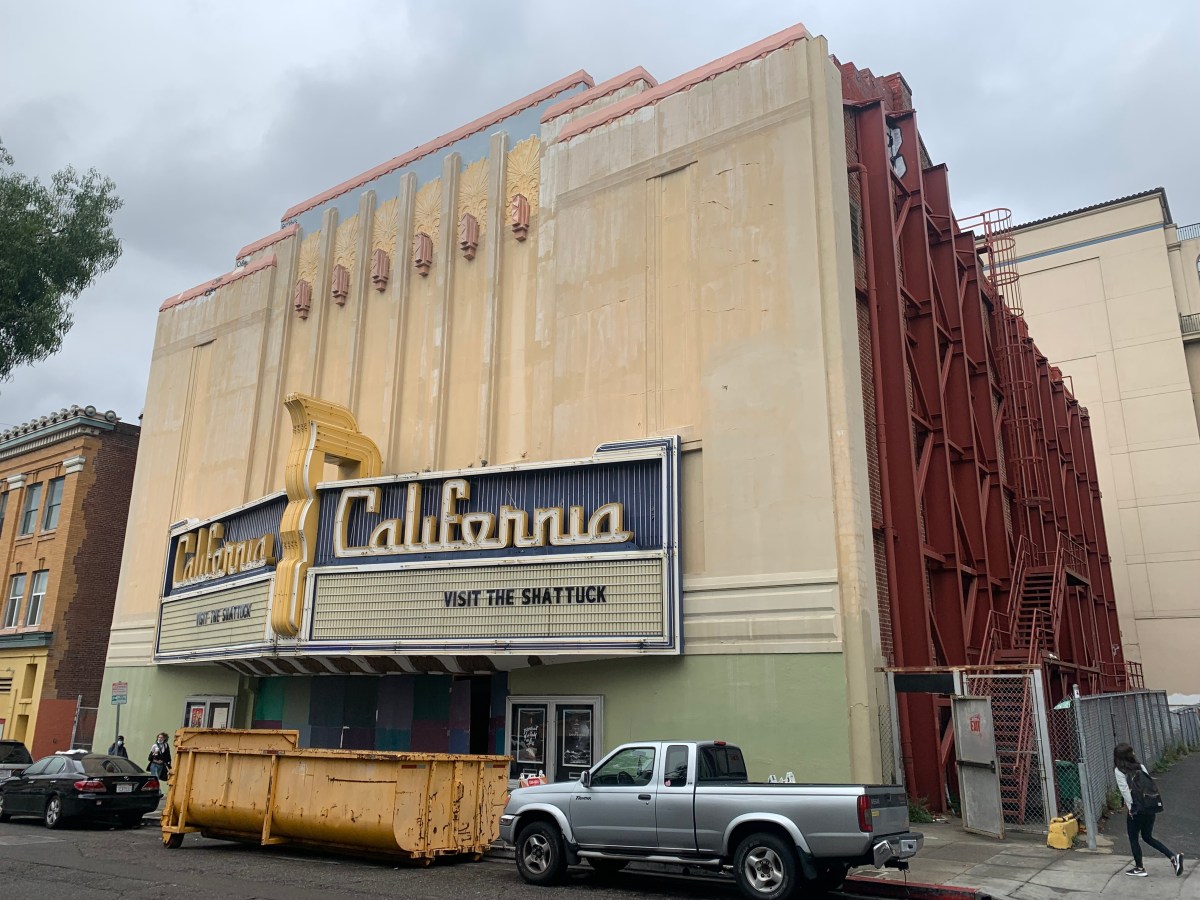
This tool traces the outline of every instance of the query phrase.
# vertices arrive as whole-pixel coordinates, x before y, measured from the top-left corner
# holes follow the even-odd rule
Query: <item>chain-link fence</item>
[[[881,784],[904,784],[904,771],[898,764],[899,755],[895,732],[896,726],[894,719],[895,714],[893,705],[889,702],[880,702],[879,707],[878,729],[880,745],[882,771],[881,776]]]
[[[1058,778],[1060,803],[1065,809],[1079,812],[1087,827],[1089,846],[1094,848],[1097,824],[1117,789],[1113,771],[1113,750],[1118,743],[1129,743],[1142,763],[1151,768],[1170,754],[1200,748],[1200,710],[1171,712],[1164,691],[1135,691],[1122,693],[1081,696],[1077,693],[1054,709],[1055,733],[1062,733],[1062,743],[1056,747],[1056,767],[1064,773]]]
[[[98,715],[98,707],[87,707],[77,704],[75,717],[72,729],[71,749],[93,750],[94,733]]]

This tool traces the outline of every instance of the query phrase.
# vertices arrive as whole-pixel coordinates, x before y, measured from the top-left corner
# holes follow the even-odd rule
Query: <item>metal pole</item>
[[[120,715],[122,704],[116,704],[115,730],[114,735],[114,743],[115,743],[120,733]]]
[[[1040,763],[1044,803],[1045,821],[1048,831],[1051,820],[1058,816],[1056,791],[1055,786],[1053,753],[1049,736],[1047,706],[1041,668],[1028,671],[1033,696],[1033,706],[1038,746],[1038,754]]]
[[[1073,697],[1072,704],[1076,725],[1080,759],[1078,767],[1081,792],[1083,796],[1084,816],[1088,847],[1092,851],[1097,850],[1097,821],[1090,781],[1090,768],[1088,762],[1087,740],[1082,711],[1081,697],[1077,683],[1073,687]]]
[[[82,695],[77,695],[77,705],[73,719],[71,739],[70,744],[68,749],[75,749],[76,738],[82,702]]]

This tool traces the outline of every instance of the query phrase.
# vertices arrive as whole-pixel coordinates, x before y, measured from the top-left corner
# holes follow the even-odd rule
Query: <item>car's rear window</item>
[[[143,770],[127,759],[119,757],[97,756],[85,756],[81,761],[84,772],[89,775],[126,774],[141,774]]]
[[[739,748],[732,746],[709,745],[700,747],[698,782],[703,783],[745,783],[748,779],[744,759]]]
[[[12,741],[14,742],[0,742],[0,764],[28,764],[33,761],[26,747],[20,742]]]

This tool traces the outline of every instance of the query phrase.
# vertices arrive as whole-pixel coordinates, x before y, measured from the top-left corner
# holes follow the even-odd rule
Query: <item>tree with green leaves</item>
[[[96,277],[114,267],[122,248],[112,228],[112,218],[123,202],[115,195],[115,183],[92,169],[81,176],[70,166],[50,176],[48,185],[13,170],[14,160],[0,142],[0,381],[7,380],[16,366],[45,359],[60,349],[64,335],[72,327],[71,303]]]

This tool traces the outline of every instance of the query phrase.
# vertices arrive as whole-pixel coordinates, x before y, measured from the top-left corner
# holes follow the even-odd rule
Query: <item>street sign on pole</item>
[[[122,705],[128,703],[128,683],[123,681],[112,683],[111,702],[114,705]]]

